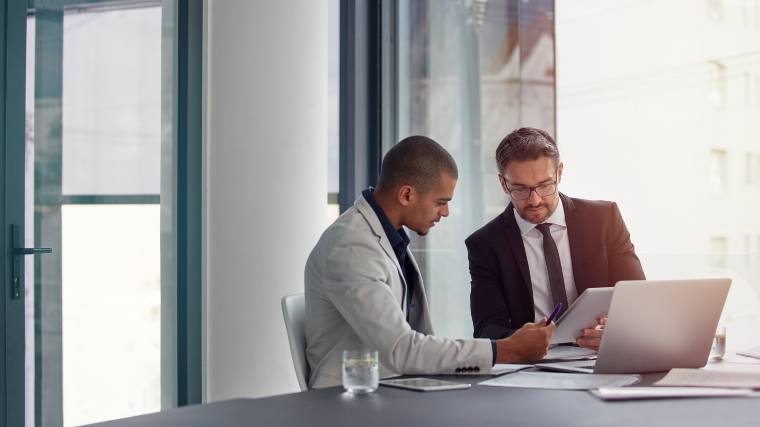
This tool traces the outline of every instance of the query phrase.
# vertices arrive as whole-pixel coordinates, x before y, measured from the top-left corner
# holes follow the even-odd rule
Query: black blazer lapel
[[[532,300],[533,296],[532,287],[526,253],[520,230],[514,217],[513,206],[511,202],[502,214],[504,218],[506,226],[508,239],[515,261],[519,268],[523,280],[523,284],[527,287]]]
[[[562,201],[564,209],[571,255],[572,266],[576,290],[579,296],[585,290],[578,286],[579,283],[586,283],[582,279],[583,270],[582,268],[583,252],[581,242],[583,233],[582,224],[582,219],[578,216],[573,200],[560,192],[560,197]]]

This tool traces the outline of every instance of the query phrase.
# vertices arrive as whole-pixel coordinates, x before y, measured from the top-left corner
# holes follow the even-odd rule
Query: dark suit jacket
[[[471,290],[470,303],[475,337],[497,339],[508,336],[527,322],[534,322],[534,305],[531,279],[522,237],[510,204],[504,212],[468,237],[466,241],[471,279]],[[565,213],[575,286],[579,295],[587,288],[612,286],[621,280],[644,279],[644,273],[617,205],[613,202],[584,200],[568,197],[560,193]]]

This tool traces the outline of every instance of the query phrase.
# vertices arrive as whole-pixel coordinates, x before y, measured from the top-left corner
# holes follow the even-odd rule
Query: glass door
[[[79,425],[157,411],[161,409],[161,253],[160,249],[161,81],[161,1],[82,1],[48,0],[35,2],[27,12],[26,63],[26,105],[24,159],[24,206],[23,247],[52,249],[50,253],[24,257],[25,356],[24,383],[26,426]]]

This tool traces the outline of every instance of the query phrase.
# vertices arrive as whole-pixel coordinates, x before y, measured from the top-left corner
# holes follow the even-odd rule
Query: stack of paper
[[[497,364],[493,366],[491,371],[491,375],[502,375],[508,373],[512,373],[533,367],[531,365],[511,364]]]
[[[670,370],[668,374],[653,385],[660,386],[709,387],[742,388],[760,388],[760,372],[756,371],[752,371],[693,369],[674,368]]]
[[[593,350],[572,346],[566,346],[554,346],[550,348],[547,354],[541,362],[556,361],[562,361],[583,360],[596,358],[597,352]]]
[[[616,375],[582,374],[551,373],[543,372],[527,372],[522,371],[482,382],[479,385],[506,387],[534,388],[551,389],[580,390],[587,390],[602,387],[621,387],[637,383],[640,379],[640,375]]]
[[[603,387],[596,390],[591,390],[590,393],[605,401],[653,399],[676,398],[717,397],[749,396],[753,394],[752,389],[722,388],[692,387]]]

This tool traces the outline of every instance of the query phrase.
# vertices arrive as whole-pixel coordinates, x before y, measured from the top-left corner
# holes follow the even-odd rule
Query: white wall
[[[310,0],[252,1],[247,0],[206,0],[205,58],[206,116],[206,259],[206,395],[208,401],[244,396],[253,397],[298,391],[280,308],[280,298],[284,295],[303,291],[303,267],[307,256],[325,225],[327,182],[327,2]]]

